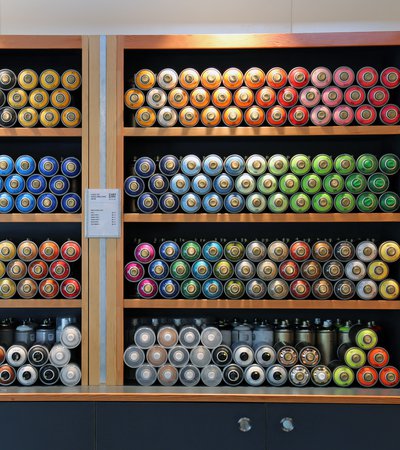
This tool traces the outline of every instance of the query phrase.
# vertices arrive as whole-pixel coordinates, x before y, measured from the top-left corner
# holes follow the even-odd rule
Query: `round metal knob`
[[[289,417],[285,417],[280,421],[281,427],[284,432],[290,432],[294,430],[294,428],[295,428],[293,419]]]
[[[239,428],[239,430],[242,432],[249,432],[251,429],[252,428],[250,419],[246,417],[243,417],[238,420]]]

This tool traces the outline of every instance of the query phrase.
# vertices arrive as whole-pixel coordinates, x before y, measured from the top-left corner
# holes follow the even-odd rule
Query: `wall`
[[[188,0],[72,0],[65,1],[42,0],[0,0],[0,34],[157,34],[180,33],[231,33],[300,32],[400,30],[400,0],[233,0],[203,0],[199,2]]]

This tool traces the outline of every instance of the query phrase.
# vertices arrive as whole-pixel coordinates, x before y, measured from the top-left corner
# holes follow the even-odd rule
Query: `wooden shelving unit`
[[[149,128],[131,127],[124,124],[124,91],[126,87],[124,77],[129,72],[125,65],[126,56],[131,51],[137,51],[141,54],[163,55],[164,51],[176,57],[193,52],[193,58],[210,51],[210,55],[219,51],[226,57],[229,50],[233,66],[248,49],[265,51],[274,56],[278,53],[276,49],[286,51],[300,48],[325,50],[336,49],[336,59],[340,55],[368,47],[377,47],[394,52],[392,46],[400,46],[400,32],[382,33],[340,33],[273,35],[253,35],[121,36],[108,38],[108,74],[107,78],[108,98],[108,140],[107,145],[108,159],[108,188],[119,187],[123,195],[124,167],[127,141],[132,144],[129,156],[141,156],[141,144],[155,141],[161,146],[159,153],[163,153],[163,143],[175,142],[198,139],[200,143],[214,139],[228,144],[237,138],[253,140],[261,138],[266,140],[309,139],[327,140],[332,139],[368,139],[376,137],[384,139],[396,139],[400,134],[400,126],[375,125],[368,127],[359,126],[295,127],[286,126],[278,128],[264,126],[257,128],[244,127],[232,128],[223,127],[209,128],[202,127],[188,128],[179,127],[167,128],[153,127]],[[151,214],[123,213],[121,240],[108,243],[109,272],[107,316],[107,384],[112,385],[123,385],[123,339],[124,315],[126,311],[138,310],[138,317],[145,310],[151,311],[152,316],[163,315],[166,310],[178,311],[196,309],[203,312],[215,310],[293,310],[360,311],[400,311],[400,301],[279,300],[243,300],[127,299],[124,295],[124,225],[128,224],[133,235],[137,237],[135,225],[142,231],[146,225],[166,223],[169,228],[175,223],[192,224],[264,223],[266,227],[264,235],[268,235],[267,223],[338,224],[362,223],[377,227],[400,223],[400,213],[300,214]],[[146,388],[140,398],[144,401],[183,401],[178,392],[197,392],[189,398],[194,401],[219,401],[215,393],[208,395],[207,389],[176,388],[172,389]],[[351,403],[375,403],[366,390],[356,388],[344,401]],[[323,402],[334,403],[327,388],[321,398],[313,389],[303,397],[305,403]],[[280,401],[295,402],[299,399],[290,391],[275,389]],[[217,388],[218,392],[226,394],[223,401],[239,401],[235,389]],[[244,401],[268,401],[261,388],[252,400],[247,396]],[[315,61],[315,65],[328,65],[329,56],[322,61]],[[190,67],[185,59],[177,70]],[[130,77],[139,66],[134,67],[129,66]],[[263,66],[280,65],[264,61]],[[274,148],[266,148],[265,153],[274,152]],[[216,234],[223,235],[223,226]],[[347,147],[342,152],[352,152]],[[130,388],[120,388],[127,393]],[[148,66],[151,58],[147,55]],[[282,58],[276,57],[283,65]],[[122,199],[122,212],[125,205]],[[383,402],[393,403],[392,399]],[[321,235],[324,229],[321,224]]]
[[[56,57],[44,52],[55,50],[79,62],[82,77],[81,96],[81,106],[82,118],[81,125],[77,128],[44,128],[40,127],[30,128],[0,128],[0,141],[7,138],[7,142],[24,139],[26,143],[26,152],[29,153],[29,143],[34,143],[38,138],[42,143],[46,138],[56,143],[59,138],[64,142],[70,142],[71,137],[79,143],[82,166],[81,180],[82,210],[84,212],[84,193],[89,181],[89,102],[89,37],[75,36],[0,36],[0,51],[7,50],[11,58],[14,50],[21,52],[24,56],[23,64],[29,67],[38,52],[41,56],[41,64],[46,64],[50,67],[56,66],[59,62]],[[7,309],[7,315],[12,315],[12,310],[19,311],[26,309],[28,315],[30,311],[37,309],[46,316],[56,316],[59,309],[72,309],[80,316],[82,337],[81,354],[82,385],[87,385],[89,378],[89,366],[88,362],[89,344],[89,301],[88,286],[89,282],[88,259],[89,248],[88,241],[84,236],[84,216],[81,212],[77,214],[66,214],[62,213],[50,214],[8,214],[0,215],[0,224],[26,224],[26,235],[39,227],[47,232],[50,239],[55,230],[51,228],[51,223],[75,226],[80,225],[79,238],[81,242],[82,251],[80,280],[82,288],[79,298],[75,300],[67,300],[63,298],[48,300],[42,299],[22,300],[18,299],[0,300],[0,309]],[[3,61],[7,67],[7,57]],[[62,238],[66,240],[70,237],[66,235]],[[5,147],[3,152],[8,153]]]

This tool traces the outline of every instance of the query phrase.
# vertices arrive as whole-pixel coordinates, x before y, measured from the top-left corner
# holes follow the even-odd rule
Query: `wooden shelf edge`
[[[37,299],[25,300],[16,299],[14,300],[4,300],[0,299],[0,309],[9,308],[25,308],[27,309],[32,308],[32,309],[39,308],[50,308],[48,309],[57,308],[82,308],[82,300],[67,300],[63,299],[57,300],[58,299],[48,300],[35,300]]]
[[[83,133],[82,132],[82,128],[25,128],[15,127],[13,128],[0,128],[0,137],[64,137],[81,137]]]
[[[29,214],[22,214],[15,213],[11,214],[0,214],[0,223],[19,223],[24,222],[29,223],[33,222],[37,223],[48,222],[59,222],[57,223],[66,222],[72,222],[77,223],[82,222],[83,214],[68,214],[64,213],[44,214],[39,213]]]
[[[124,299],[124,308],[129,309],[320,309],[347,310],[351,309],[368,310],[400,310],[400,301],[388,301],[380,300],[374,301],[352,300],[259,300],[215,300],[199,299],[195,300],[179,299],[157,299],[153,300],[137,299]]]
[[[382,135],[395,135],[400,134],[400,126],[372,125],[374,126],[328,126],[324,127],[316,126],[296,127],[292,126],[278,127],[235,127],[237,128],[221,127],[210,128],[204,127],[195,127],[191,128],[177,127],[168,128],[154,127],[145,128],[135,127],[123,127],[123,135],[126,137],[224,137],[233,137],[244,136],[248,137],[271,136],[276,137],[283,136],[327,136]]]
[[[0,37],[0,48],[3,49],[82,49],[82,36],[78,35],[66,35],[62,36],[58,35],[4,35]]]
[[[199,222],[220,223],[243,222],[249,223],[266,222],[327,222],[345,223],[350,222],[368,222],[372,223],[377,222],[400,222],[400,213],[350,213],[346,214],[336,213],[329,213],[325,214],[311,213],[300,214],[290,213],[276,214],[272,213],[258,214],[231,214],[227,213],[209,214],[204,213],[198,214],[191,214],[179,213],[171,214],[155,213],[151,214],[129,213],[124,213],[123,218],[124,222],[128,223],[165,222],[179,222],[192,223]]]
[[[12,387],[0,389],[0,401],[33,401],[37,402],[56,401],[103,402],[223,402],[228,403],[232,402],[261,403],[317,403],[340,404],[400,404],[400,389],[392,389],[374,388],[370,390],[358,388],[347,389],[343,388],[293,388],[289,387],[275,388],[270,387],[252,388],[243,387],[238,388],[222,387],[213,388],[201,387],[188,388],[180,387],[115,387],[111,386],[105,387],[79,387],[71,388],[57,387],[49,388],[45,387],[27,388]]]
[[[336,47],[359,46],[388,46],[400,44],[400,33],[396,31],[387,31],[385,32],[348,32],[314,33],[275,33],[267,34],[263,33],[245,34],[229,34],[173,35],[124,35],[117,37],[121,48],[128,49],[216,49],[221,48],[238,49],[261,48],[291,48],[314,47]]]

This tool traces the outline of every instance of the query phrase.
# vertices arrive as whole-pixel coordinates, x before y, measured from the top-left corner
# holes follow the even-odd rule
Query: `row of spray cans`
[[[59,162],[54,156],[45,156],[36,163],[36,159],[29,155],[22,155],[14,161],[9,155],[0,155],[0,213],[11,213],[14,208],[21,213],[32,213],[36,209],[42,213],[50,213],[56,211],[60,200],[61,209],[67,213],[77,213],[81,208],[81,198],[79,193],[81,189],[79,176],[81,172],[81,163],[76,157],[66,157]]]
[[[377,246],[373,241],[363,240],[355,245],[352,241],[340,240],[333,245],[329,240],[319,240],[313,243],[308,240],[296,240],[290,244],[289,240],[262,241],[256,240],[248,242],[244,239],[232,241],[220,240],[183,241],[179,242],[168,240],[154,243],[142,242],[136,245],[133,251],[134,259],[126,264],[124,276],[127,281],[133,284],[133,295],[146,299],[154,298],[158,295],[163,298],[172,299],[180,294],[187,299],[195,299],[202,295],[208,299],[228,298],[233,299],[247,298],[254,299],[280,299],[293,298],[298,299],[315,298],[320,300],[336,298],[346,300],[356,297],[363,300],[371,300],[378,297],[389,300],[398,299],[400,292],[400,285],[396,280],[389,278],[390,271],[389,264],[398,261],[400,257],[400,245],[394,241],[386,241]]]
[[[377,346],[382,334],[382,328],[373,322],[352,324],[349,320],[343,323],[338,319],[335,324],[330,320],[315,319],[313,325],[307,320],[296,319],[293,324],[286,320],[275,319],[273,325],[264,320],[256,320],[252,323],[237,321],[229,322],[224,320],[213,323],[206,319],[177,319],[172,322],[165,319],[154,319],[146,324],[135,319],[129,321],[124,340],[129,344],[123,354],[126,368],[126,382],[149,386],[157,382],[168,387],[179,382],[186,386],[194,386],[201,383],[207,386],[227,385],[234,386],[245,384],[252,386],[281,386],[289,383],[298,387],[305,386],[311,383],[320,387],[327,386],[332,383],[341,387],[350,387],[356,380],[362,387],[372,387],[379,382],[386,387],[395,387],[400,381],[399,371],[389,364],[389,353],[385,348]]]
[[[75,386],[81,381],[81,371],[79,365],[74,362],[79,360],[78,353],[81,342],[81,335],[77,318],[72,316],[68,317],[46,318],[37,322],[29,318],[22,321],[15,319],[0,319],[0,386],[7,386],[18,383],[23,386],[30,386],[40,384],[48,386],[60,383],[66,386]]]
[[[44,127],[55,127],[61,122],[64,127],[77,127],[81,121],[81,112],[75,107],[71,106],[74,100],[72,92],[77,90],[81,84],[81,76],[78,71],[72,69],[66,70],[61,76],[55,69],[45,69],[39,76],[33,69],[24,69],[17,74],[10,69],[1,69],[0,74],[0,127],[12,127],[18,124],[23,127],[33,127],[39,124]]]
[[[17,245],[9,240],[0,241],[0,299],[8,299],[15,298],[30,299],[36,296],[47,299],[55,299],[60,293],[63,298],[70,299],[78,298],[81,291],[81,285],[79,281],[71,276],[74,269],[74,264],[81,258],[81,247],[78,242],[71,240],[66,241],[60,247],[55,241],[47,240],[38,245],[34,242],[27,239]]]
[[[200,74],[193,68],[184,69],[179,75],[171,68],[163,69],[157,74],[148,69],[140,69],[134,76],[134,87],[125,92],[125,106],[136,111],[133,124],[144,127],[158,126],[169,127],[177,125],[192,127],[201,124],[207,127],[214,127],[222,124],[229,127],[239,126],[244,121],[246,125],[255,127],[265,124],[272,126],[280,126],[288,122],[294,126],[302,126],[310,122],[319,126],[327,125],[333,120],[336,125],[348,125],[355,121],[361,125],[372,125],[378,117],[377,108],[381,108],[379,115],[381,122],[390,125],[396,124],[400,118],[400,109],[394,104],[388,104],[390,97],[389,89],[397,88],[400,82],[398,69],[389,67],[383,70],[380,77],[381,85],[377,85],[379,78],[377,70],[371,67],[363,67],[356,75],[350,67],[343,66],[336,69],[334,73],[324,67],[318,67],[310,73],[303,67],[295,67],[287,74],[284,69],[277,67],[271,69],[266,75],[262,69],[253,67],[244,74],[237,68],[229,68],[222,74],[217,68],[208,68]]]
[[[290,209],[296,213],[305,213],[311,209],[319,213],[326,213],[334,209],[341,213],[347,213],[356,209],[362,212],[372,212],[379,209],[384,212],[394,212],[400,207],[400,198],[396,193],[390,191],[390,176],[397,174],[400,168],[400,159],[394,154],[385,154],[379,160],[373,154],[362,154],[356,159],[352,154],[340,154],[334,159],[326,154],[319,154],[312,159],[305,154],[297,154],[290,158],[280,154],[276,154],[269,157],[258,154],[254,154],[246,158],[235,154],[223,158],[215,154],[210,154],[201,159],[197,155],[189,154],[180,159],[173,155],[165,155],[159,160],[144,156],[133,161],[132,174],[125,179],[124,187],[126,195],[132,198],[132,202],[127,202],[127,210],[144,213],[153,213],[159,210],[164,213],[173,213],[181,210],[186,213],[195,213],[201,210],[207,213],[216,213],[222,211],[230,213],[239,213],[246,209],[251,213],[260,213],[266,210],[276,213],[283,213]]]

